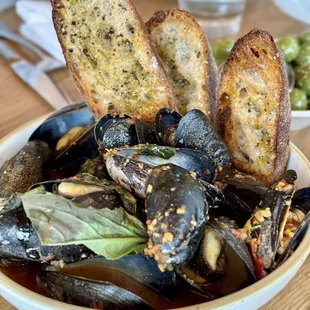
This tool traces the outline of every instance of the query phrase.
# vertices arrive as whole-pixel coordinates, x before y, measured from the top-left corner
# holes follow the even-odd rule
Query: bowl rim
[[[290,111],[292,112],[292,117],[301,118],[306,117],[304,118],[308,117],[306,118],[310,117],[310,110],[294,110]]]
[[[232,306],[237,303],[242,303],[244,300],[259,294],[272,286],[277,281],[281,281],[301,260],[303,264],[310,252],[310,230],[309,228],[302,241],[297,249],[291,257],[273,272],[263,279],[243,289],[236,292],[212,301],[190,306],[179,308],[173,308],[180,310],[197,310],[206,307],[209,309],[219,309],[224,306]],[[63,302],[57,301],[39,294],[19,284],[11,279],[0,271],[0,289],[7,294],[13,295],[20,300],[28,304],[30,300],[35,300],[37,305],[45,309],[84,310],[89,308],[82,307],[68,304]],[[24,124],[19,127],[1,139],[0,140],[0,146],[10,140],[13,140],[16,135],[33,125],[42,123],[51,113],[49,113]],[[307,169],[310,176],[310,163],[303,153],[292,143],[290,141],[290,152],[295,153]]]

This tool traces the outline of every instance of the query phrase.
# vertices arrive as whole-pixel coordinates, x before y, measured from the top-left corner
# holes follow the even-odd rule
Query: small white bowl
[[[291,131],[295,131],[300,130],[309,126],[310,126],[310,110],[302,110],[300,111],[292,111],[291,130]]]
[[[307,257],[310,251],[310,229],[308,231],[295,253],[281,266],[265,278],[237,292],[219,299],[201,304],[178,309],[195,310],[207,309],[236,310],[254,310],[259,308],[267,302],[279,292],[292,278],[297,272]],[[0,272],[0,294],[12,304],[19,309],[24,310],[71,310],[86,309],[86,308],[74,306],[50,299],[40,295],[18,284]],[[13,132],[0,141],[0,167],[5,160],[15,154],[27,141],[33,131],[46,118],[44,117],[29,123]],[[296,184],[299,187],[303,187],[310,186],[310,164],[302,153],[291,143],[291,150],[288,168],[296,170],[298,177]]]

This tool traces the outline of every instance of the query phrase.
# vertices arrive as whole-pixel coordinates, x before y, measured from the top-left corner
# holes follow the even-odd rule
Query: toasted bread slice
[[[176,9],[167,11],[158,11],[154,15],[146,24],[149,32],[165,68],[176,99],[176,104],[178,109],[181,114],[185,114],[192,109],[199,109],[212,119],[215,111],[216,98],[217,70],[209,43],[203,31],[198,23],[190,13]]]
[[[52,0],[54,25],[69,68],[72,72],[78,86],[91,110],[97,118],[105,114],[110,110],[137,118],[142,118],[147,121],[153,122],[157,111],[163,107],[174,108],[174,98],[163,68],[158,60],[156,49],[153,47],[146,29],[136,9],[130,0],[66,0]]]
[[[270,34],[264,31],[255,29],[236,42],[225,64],[220,78],[217,113],[217,126],[232,154],[235,167],[255,177],[266,185],[270,185],[279,178],[284,171],[287,163],[289,152],[289,137],[291,114],[287,79],[283,64],[283,60]]]

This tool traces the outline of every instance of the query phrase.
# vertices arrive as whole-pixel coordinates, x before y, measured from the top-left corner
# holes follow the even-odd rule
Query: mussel
[[[181,167],[171,164],[159,166],[153,169],[148,179],[147,185],[146,202],[147,226],[149,237],[148,248],[144,251],[148,256],[153,257],[158,261],[160,268],[164,270],[170,266],[174,266],[183,265],[189,261],[197,248],[202,236],[203,230],[203,226],[206,220],[208,212],[208,208],[203,189],[197,180]]]
[[[49,166],[51,163],[51,151],[45,142],[39,140],[35,140],[29,142],[15,155],[4,163],[4,164],[0,169],[0,198],[10,197],[12,194],[25,192],[32,184],[45,180],[49,174]]]
[[[41,140],[47,143],[52,150],[54,151],[59,140],[69,132],[72,128],[79,127],[88,127],[94,122],[93,117],[85,102],[74,104],[57,111],[50,116],[34,131],[29,140],[29,141],[36,140]]]
[[[139,296],[125,289],[107,282],[90,280],[75,276],[71,276],[56,272],[42,271],[37,274],[37,282],[39,289],[42,294],[51,298],[72,304],[91,308],[108,310],[121,309],[152,309],[150,305]]]
[[[32,261],[43,262],[52,262],[60,264],[74,262],[94,255],[89,249],[81,245],[53,246],[42,246],[39,237],[33,227],[30,220],[27,217],[22,207],[14,206],[16,207],[8,211],[1,215],[0,226],[0,264],[10,264],[10,262],[21,264]]]
[[[145,188],[146,180],[152,168],[159,165],[171,163],[181,167],[195,174],[198,178],[210,182],[214,179],[216,170],[210,159],[203,153],[199,151],[190,149],[179,149],[155,145],[140,145],[135,147],[123,148],[117,148],[112,150],[105,155],[107,169],[111,178],[129,190],[133,191],[140,197],[145,198]]]
[[[126,115],[122,117],[118,115],[107,114],[98,121],[95,126],[94,130],[95,134],[95,138],[101,150],[105,151],[116,147],[138,145],[136,144],[156,143],[156,139],[154,130],[152,126],[148,123],[142,120],[134,120],[127,116]]]
[[[230,166],[231,158],[227,147],[211,123],[203,112],[195,109],[190,111],[182,118],[175,112],[170,111],[167,109],[161,109],[158,113],[156,119],[156,124],[155,126],[157,135],[162,143],[172,146],[195,149],[203,152],[210,157],[216,167]]]

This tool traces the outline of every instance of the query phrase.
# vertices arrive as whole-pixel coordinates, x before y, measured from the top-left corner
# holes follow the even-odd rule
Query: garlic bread
[[[198,109],[205,113],[211,120],[214,116],[216,100],[217,72],[216,66],[209,43],[203,31],[198,23],[190,13],[176,9],[165,11],[158,11],[154,15],[147,23],[147,28],[154,43],[166,71],[176,99],[177,110],[182,114],[186,114],[189,110]]]
[[[271,35],[264,31],[254,29],[236,42],[225,64],[220,78],[217,111],[217,127],[228,146],[232,155],[235,167],[255,177],[266,185],[270,185],[280,177],[285,169],[289,154],[289,139],[291,111],[289,99],[288,84],[282,57],[277,48]]]
[[[78,86],[95,117],[98,118],[110,111],[122,114],[128,114],[135,118],[141,118],[150,122],[154,120],[156,112],[163,107],[174,108],[174,98],[163,68],[158,60],[155,47],[153,47],[144,24],[134,6],[130,0],[52,0],[54,25],[68,66],[74,77]]]

